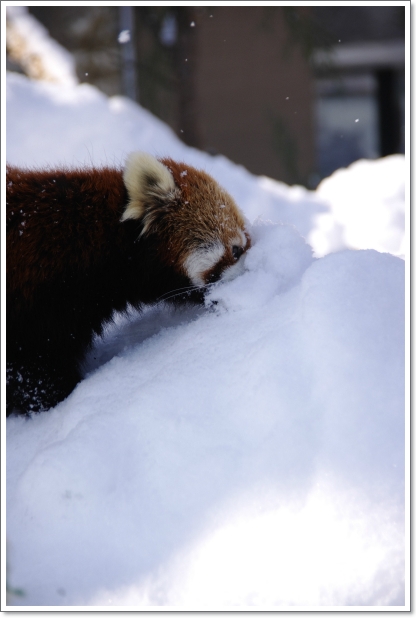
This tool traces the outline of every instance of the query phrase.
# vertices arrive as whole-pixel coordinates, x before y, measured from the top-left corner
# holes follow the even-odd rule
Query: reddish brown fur
[[[195,250],[218,241],[226,250],[218,264],[204,274],[204,282],[218,279],[225,267],[236,263],[232,245],[238,229],[244,230],[244,221],[232,198],[205,173],[165,158],[162,162],[172,172],[176,186],[170,199],[151,193],[144,206],[150,225],[145,229],[143,220],[132,218],[120,221],[129,201],[121,170],[107,169],[29,171],[11,167],[7,168],[7,341],[8,413],[47,409],[55,405],[69,394],[80,379],[79,365],[95,334],[99,334],[114,311],[123,311],[129,303],[137,307],[170,295],[177,302],[190,300],[201,302],[203,295],[201,289],[179,294],[177,290],[190,289],[191,282],[184,263]],[[242,251],[250,246],[249,235],[248,240]]]
[[[101,261],[103,252],[123,241],[119,220],[127,197],[121,171],[112,169],[28,171],[7,167],[7,295],[19,290],[27,300],[33,295],[35,288],[44,281],[58,277],[71,268],[88,270]],[[56,209],[50,206],[56,201]],[[78,198],[73,201],[74,194]]]

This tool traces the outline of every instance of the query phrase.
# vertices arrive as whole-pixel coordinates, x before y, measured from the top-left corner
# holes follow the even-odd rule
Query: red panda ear
[[[138,152],[130,154],[127,160],[123,177],[129,198],[128,204],[121,218],[121,222],[130,219],[139,219],[144,218],[147,212],[147,206],[151,206],[155,199],[159,200],[168,201],[174,197],[176,186],[171,172],[161,163],[155,158],[149,154]],[[146,232],[147,225],[145,220],[144,232]]]

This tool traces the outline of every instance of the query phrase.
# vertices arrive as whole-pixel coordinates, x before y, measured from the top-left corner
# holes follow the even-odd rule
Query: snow
[[[245,262],[245,272],[233,281],[211,287],[205,306],[173,310],[162,304],[125,316],[117,315],[85,361],[85,378],[72,394],[54,409],[30,418],[7,418],[7,532],[10,587],[23,589],[24,596],[10,595],[9,604],[28,606],[188,609],[383,608],[409,608],[405,477],[404,308],[404,220],[405,157],[395,156],[375,161],[360,161],[324,180],[315,192],[253,175],[221,156],[213,157],[183,145],[170,129],[144,109],[122,97],[108,98],[89,85],[59,86],[11,74],[7,78],[7,158],[10,163],[29,166],[56,165],[121,165],[129,151],[140,150],[184,160],[211,173],[235,198],[249,221],[253,243]]]
[[[329,204],[329,213],[323,213],[317,217],[314,230],[309,238],[319,256],[346,247],[365,249],[373,248],[381,252],[388,252],[403,257],[406,252],[404,229],[405,207],[405,177],[404,156],[394,155],[380,160],[376,166],[374,161],[360,161],[352,164],[348,170],[341,169],[322,181],[317,190],[318,196]],[[359,223],[366,218],[365,226]],[[397,182],[402,178],[402,183]]]
[[[119,34],[118,38],[118,42],[121,44],[124,44],[129,42],[130,40],[130,31],[128,30],[122,30]]]
[[[40,78],[63,85],[74,86],[78,81],[76,74],[74,58],[69,52],[50,37],[49,33],[36,18],[29,13],[27,7],[14,5],[8,5],[6,9],[7,21],[7,40],[8,48],[12,50],[12,56],[15,55],[31,77]]]

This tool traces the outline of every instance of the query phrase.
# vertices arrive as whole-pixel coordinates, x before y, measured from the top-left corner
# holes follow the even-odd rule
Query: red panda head
[[[158,250],[161,260],[182,274],[187,276],[193,285],[200,287],[215,281],[232,279],[242,271],[243,260],[240,259],[250,246],[250,238],[245,226],[245,221],[231,196],[217,184],[215,180],[205,173],[190,166],[167,159],[158,160],[146,153],[134,153],[128,158],[124,173],[124,181],[128,192],[129,202],[122,216],[121,221],[129,219],[139,220],[142,225],[141,236],[148,236],[154,234],[158,237]]]

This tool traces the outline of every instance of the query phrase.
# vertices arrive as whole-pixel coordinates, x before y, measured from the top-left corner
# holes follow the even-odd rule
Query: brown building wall
[[[136,3],[134,23],[135,63],[140,104],[170,125],[184,142],[198,148],[223,154],[256,174],[265,174],[289,183],[299,182],[309,185],[311,172],[326,175],[341,165],[347,165],[359,156],[372,156],[368,151],[354,152],[326,144],[328,130],[320,117],[314,118],[316,105],[323,99],[321,77],[337,79],[337,96],[342,96],[341,82],[348,73],[360,75],[365,69],[378,85],[374,96],[378,103],[380,155],[404,150],[404,60],[399,67],[392,58],[387,67],[378,61],[368,66],[345,66],[317,65],[315,80],[307,56],[313,59],[316,52],[334,45],[340,53],[340,44],[399,41],[405,37],[405,8],[396,6],[315,6],[293,7],[269,4],[265,6],[171,6]],[[123,46],[117,42],[120,29],[120,6],[48,6],[30,6],[29,11],[44,23],[54,37],[75,55],[79,80],[93,83],[109,95],[121,93],[123,81]],[[162,36],[167,18],[171,18],[175,32],[170,42]]]
[[[255,174],[263,174],[291,183],[308,183],[309,175],[315,171],[313,75],[308,62],[301,50],[308,37],[303,30],[302,15],[312,13],[308,7],[240,6],[207,7],[187,5],[179,7],[137,5],[135,9],[135,44],[139,102],[171,126],[185,142],[200,149],[223,154]],[[94,83],[110,95],[118,93],[121,87],[121,45],[116,41],[120,28],[118,7],[45,7],[30,7],[31,12],[48,27],[52,35],[74,53],[80,80]],[[176,19],[177,36],[171,44],[164,43],[161,36],[164,20],[171,15]],[[291,28],[288,10],[293,10]]]
[[[278,10],[272,13],[263,7],[219,7],[201,17],[196,25],[198,60],[196,78],[196,102],[200,136],[203,148],[221,153],[255,173],[268,175],[291,183],[308,181],[308,177],[314,170],[313,95],[313,76],[307,61],[303,56],[299,46],[289,43],[289,34],[282,11]]]

